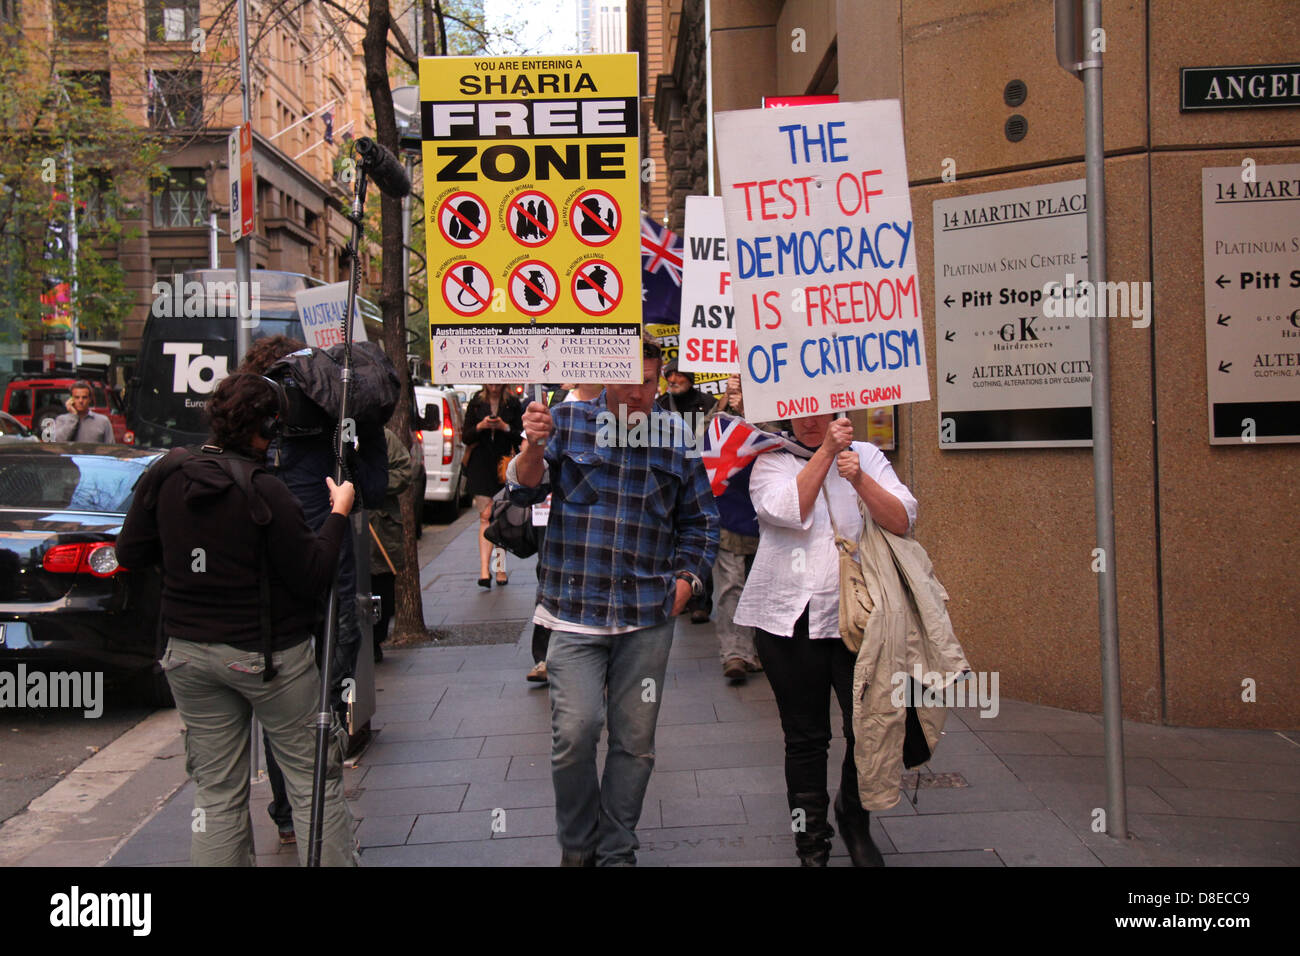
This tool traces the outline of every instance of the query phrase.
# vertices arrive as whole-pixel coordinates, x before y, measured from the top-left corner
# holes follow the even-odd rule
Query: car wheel
[[[38,411],[33,415],[31,431],[43,441],[53,441],[53,433],[54,421],[65,411],[51,405]]]
[[[162,709],[175,707],[175,701],[165,673],[158,669],[155,665],[142,672],[137,679],[136,690],[136,695],[145,706]]]

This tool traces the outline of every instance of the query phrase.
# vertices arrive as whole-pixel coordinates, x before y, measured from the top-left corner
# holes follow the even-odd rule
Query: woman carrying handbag
[[[828,821],[827,763],[831,733],[829,698],[833,691],[841,710],[846,747],[835,811],[840,830],[855,866],[881,866],[884,862],[869,833],[869,813],[861,807],[854,751],[852,688],[855,657],[845,645],[840,632],[840,561],[835,536],[857,542],[862,528],[863,510],[880,526],[903,536],[915,523],[917,504],[909,490],[899,481],[885,456],[870,443],[852,441],[852,423],[827,414],[792,420],[794,439],[813,454],[806,460],[784,450],[759,455],[751,475],[750,494],[759,521],[759,547],[735,615],[735,623],[755,628],[755,645],[774,692],[783,728],[787,792],[798,855],[804,866],[827,866],[833,830]]]
[[[490,384],[483,387],[471,400],[467,408],[463,428],[463,440],[469,452],[466,467],[467,487],[479,516],[479,544],[480,564],[478,585],[486,589],[491,587],[493,545],[483,536],[491,517],[492,498],[504,485],[504,466],[517,451],[522,435],[522,409],[518,399],[507,393],[504,384]],[[500,586],[508,583],[504,554],[502,550],[496,570],[496,581]]]

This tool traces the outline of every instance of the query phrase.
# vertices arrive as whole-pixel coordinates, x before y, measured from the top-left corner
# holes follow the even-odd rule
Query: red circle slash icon
[[[571,229],[578,240],[586,245],[599,247],[608,244],[618,233],[622,221],[620,208],[616,200],[608,193],[601,190],[591,189],[580,194],[570,208],[569,217]]]
[[[518,242],[531,247],[540,247],[552,238],[559,227],[556,204],[549,198],[538,191],[528,190],[521,193],[510,202],[506,214],[508,231]]]
[[[573,274],[571,291],[574,301],[583,312],[593,316],[607,315],[620,304],[623,294],[623,283],[621,277],[613,265],[606,261],[597,259],[584,262]]]
[[[464,261],[456,264],[447,270],[442,279],[442,296],[447,307],[460,316],[469,317],[478,315],[487,309],[490,304],[493,290],[491,279],[486,269],[480,264],[470,261]]]
[[[470,248],[481,242],[485,237],[490,227],[486,203],[474,193],[462,191],[452,194],[440,203],[437,213],[437,224],[442,237],[458,248]]]
[[[548,264],[534,259],[522,263],[513,270],[508,281],[509,295],[514,305],[523,313],[530,316],[540,316],[550,311],[558,301],[559,287],[556,273]]]

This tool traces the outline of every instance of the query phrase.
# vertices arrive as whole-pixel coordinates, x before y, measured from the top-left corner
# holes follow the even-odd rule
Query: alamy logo
[[[151,307],[153,317],[166,318],[197,317],[208,318],[239,318],[245,313],[248,317],[248,327],[256,327],[260,320],[260,282],[250,281],[245,289],[238,281],[212,281],[200,282],[193,280],[183,283],[180,275],[174,275],[171,283],[161,280],[154,282],[151,291],[154,297]]]
[[[28,673],[26,665],[19,663],[15,672],[0,672],[0,710],[29,708],[82,709],[84,718],[98,719],[103,714],[103,672],[53,672],[35,671]]]
[[[687,458],[698,458],[702,455],[699,435],[705,416],[699,413],[662,413],[649,415],[633,410],[624,418],[607,409],[597,414],[598,429],[596,437],[596,446],[604,448],[685,448]]]
[[[889,700],[894,708],[911,707],[980,707],[980,718],[996,718],[1000,709],[998,693],[999,672],[923,672],[919,662],[911,674],[901,670],[891,676],[892,693]]]
[[[134,937],[148,936],[151,931],[151,894],[147,892],[123,893],[82,893],[77,885],[73,885],[68,893],[56,893],[51,898],[50,926],[65,928],[94,927],[131,927]]]

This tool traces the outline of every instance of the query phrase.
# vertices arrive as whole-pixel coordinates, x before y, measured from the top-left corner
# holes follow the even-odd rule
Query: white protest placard
[[[319,349],[343,342],[342,322],[348,295],[348,282],[344,281],[296,292],[294,296],[306,343]],[[352,326],[353,341],[368,341],[358,304],[354,300],[354,312]]]
[[[723,204],[721,197],[705,196],[687,196],[685,215],[685,240],[681,309],[679,367],[685,371],[730,375],[738,372],[739,364],[734,326],[734,307],[731,292]]]
[[[755,420],[772,420],[874,406],[924,401],[930,399],[900,106],[897,99],[720,113],[715,118],[740,364],[747,410]]]

